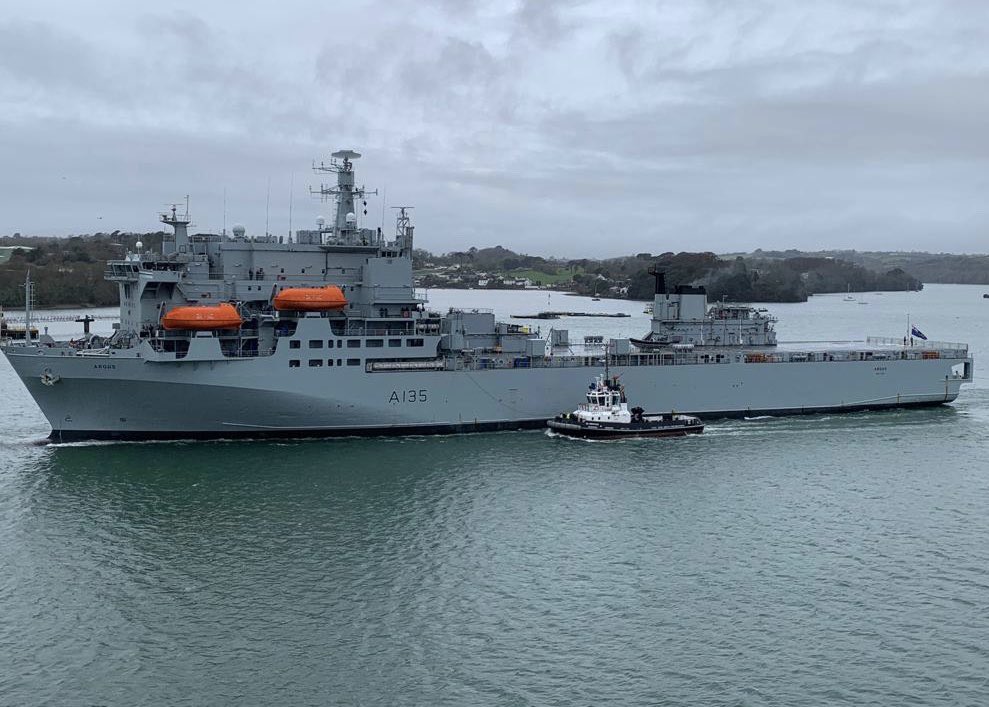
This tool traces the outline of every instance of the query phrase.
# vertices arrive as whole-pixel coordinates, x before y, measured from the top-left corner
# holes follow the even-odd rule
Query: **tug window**
[[[319,349],[323,348],[323,340],[309,340],[309,349]]]
[[[366,346],[370,348],[378,348],[383,347],[383,339],[366,339]]]
[[[358,358],[349,358],[351,359],[347,359],[347,365],[350,366],[359,366],[360,364],[360,359]]]
[[[388,342],[389,347],[401,347],[402,344],[401,339],[393,338],[394,339],[389,339]]]
[[[407,340],[410,347],[424,347],[424,340],[421,338],[411,338]]]
[[[320,367],[324,364],[323,363],[322,359],[310,359],[308,363],[309,367]]]
[[[348,340],[347,344],[349,348],[356,348],[360,347],[360,343],[361,343],[359,339],[351,339],[349,340]]]
[[[300,367],[300,360],[290,360],[289,363],[289,367],[295,368]]]
[[[292,349],[299,349],[301,344],[302,343],[298,340],[290,340],[289,347]]]
[[[327,348],[334,348],[334,340],[328,340],[327,343]]]

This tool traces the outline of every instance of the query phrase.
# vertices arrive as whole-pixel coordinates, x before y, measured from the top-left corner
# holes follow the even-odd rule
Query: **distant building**
[[[22,246],[0,246],[0,264],[3,264],[9,261],[15,250],[31,251],[35,248]]]

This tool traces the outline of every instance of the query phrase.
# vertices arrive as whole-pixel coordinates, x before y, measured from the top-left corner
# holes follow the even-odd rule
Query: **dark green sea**
[[[534,432],[327,441],[40,445],[48,427],[4,359],[0,366],[0,705],[719,705],[983,705],[989,694],[989,391],[979,366],[989,365],[989,304],[975,286],[929,286],[923,292],[866,295],[867,307],[824,296],[799,305],[772,305],[782,340],[902,336],[907,315],[933,339],[971,342],[977,379],[954,404],[935,409],[715,422],[699,437],[602,443],[572,441]],[[647,326],[641,304],[577,299],[543,293],[434,292],[434,305],[493,306],[500,315],[548,308],[629,311],[631,319],[574,321],[570,330],[641,334]]]

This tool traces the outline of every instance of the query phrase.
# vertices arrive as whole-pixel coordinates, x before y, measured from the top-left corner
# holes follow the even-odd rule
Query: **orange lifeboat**
[[[162,319],[162,325],[167,330],[203,330],[236,329],[244,322],[234,306],[228,303],[222,303],[217,305],[199,306],[179,306],[167,312]]]
[[[346,305],[347,301],[341,289],[336,286],[326,286],[324,287],[303,287],[282,289],[276,296],[273,301],[275,309],[281,311],[285,310],[292,311],[322,311],[343,309]]]

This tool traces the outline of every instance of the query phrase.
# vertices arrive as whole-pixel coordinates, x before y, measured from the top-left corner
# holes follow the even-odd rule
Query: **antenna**
[[[227,190],[224,186],[223,195],[223,222],[222,235],[226,237],[226,227],[227,205]]]
[[[26,272],[25,283],[25,338],[26,344],[30,345],[32,338],[31,330],[32,322],[32,306],[34,303],[34,295],[33,284],[31,280],[30,269],[29,267]]]
[[[381,230],[384,231],[385,221],[385,215],[387,200],[387,192],[386,187],[382,187],[382,192],[381,218]]]
[[[271,180],[269,175],[267,182],[266,209],[265,234],[266,238],[269,234],[269,222],[270,200],[270,192]]]
[[[292,173],[290,180],[290,190],[289,213],[288,243],[292,243],[292,228],[293,208],[294,186],[294,173]]]

